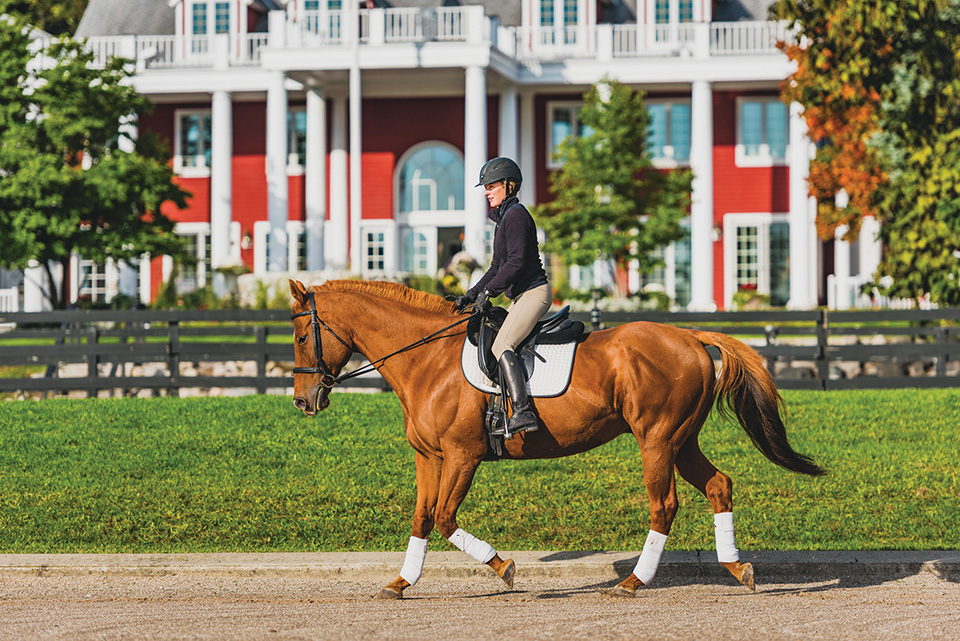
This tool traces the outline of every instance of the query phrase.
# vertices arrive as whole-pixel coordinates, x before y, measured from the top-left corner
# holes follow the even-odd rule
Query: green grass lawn
[[[337,393],[329,409],[316,418],[304,417],[286,397],[259,396],[225,399],[54,400],[0,403],[0,553],[403,550],[409,535],[415,492],[413,450],[405,443],[400,405],[393,394],[359,395]],[[793,445],[829,470],[828,477],[813,479],[786,472],[765,460],[738,426],[710,418],[700,440],[707,457],[733,478],[738,544],[741,549],[825,550],[830,549],[960,549],[960,438],[960,390],[896,390],[890,391],[786,392],[788,429]],[[625,436],[592,452],[561,460],[484,463],[459,514],[460,525],[499,549],[634,550],[641,548],[650,522],[637,442]],[[681,506],[667,549],[713,550],[713,526],[708,502],[679,480]],[[434,532],[433,549],[454,549]]]

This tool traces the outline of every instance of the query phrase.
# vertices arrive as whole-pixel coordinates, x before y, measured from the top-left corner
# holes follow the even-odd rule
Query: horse
[[[586,333],[578,344],[568,389],[558,397],[533,399],[539,419],[538,430],[515,435],[504,442],[502,459],[556,458],[582,453],[630,432],[640,446],[643,479],[649,499],[650,528],[635,570],[608,593],[614,596],[632,597],[653,579],[678,508],[674,471],[706,497],[713,509],[718,560],[743,586],[755,590],[753,565],[741,562],[734,538],[732,481],[704,456],[697,437],[714,404],[723,415],[734,416],[756,447],[771,462],[787,470],[814,477],[826,473],[811,458],[795,451],[788,441],[781,415],[785,405],[760,355],[747,345],[726,335],[647,322],[633,322],[613,328]],[[436,527],[443,536],[480,563],[488,565],[511,590],[517,567],[488,544],[460,527],[456,514],[489,447],[483,419],[488,395],[467,383],[460,369],[460,353],[466,329],[448,300],[392,283],[339,280],[307,288],[300,281],[290,280],[295,351],[294,406],[309,416],[329,407],[331,390],[341,379],[340,373],[355,351],[363,355],[389,384],[402,404],[406,437],[415,454],[417,495],[410,538],[399,577],[381,589],[379,598],[397,599],[421,577],[430,532]],[[722,359],[719,374],[705,346],[716,347]]]

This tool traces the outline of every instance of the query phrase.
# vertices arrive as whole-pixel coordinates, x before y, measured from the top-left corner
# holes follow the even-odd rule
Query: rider
[[[481,310],[489,307],[489,299],[503,293],[513,301],[491,350],[497,359],[507,391],[512,400],[513,413],[506,426],[511,433],[537,430],[538,420],[527,395],[522,363],[515,352],[518,345],[530,332],[552,302],[551,290],[539,255],[536,226],[530,214],[517,198],[522,179],[520,168],[512,159],[500,157],[489,160],[482,168],[477,186],[483,186],[491,208],[487,217],[496,224],[491,265],[477,284],[454,302],[458,311],[473,303]]]

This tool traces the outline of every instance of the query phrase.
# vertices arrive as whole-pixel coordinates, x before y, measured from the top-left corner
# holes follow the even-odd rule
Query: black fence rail
[[[226,310],[222,311],[75,311],[5,314],[0,322],[13,324],[14,329],[0,334],[0,367],[30,366],[43,368],[43,377],[0,378],[0,392],[52,392],[83,391],[94,397],[103,389],[129,396],[143,390],[162,390],[169,395],[179,395],[184,388],[247,388],[258,393],[292,387],[293,344],[288,311]],[[253,372],[246,374],[203,374],[200,365],[224,362],[253,364]],[[382,378],[375,376],[352,379],[350,387],[390,389]],[[71,365],[80,365],[81,374],[64,376],[59,373]],[[347,367],[359,366],[363,359],[357,355]],[[272,375],[271,371],[281,370],[281,375]]]
[[[92,397],[104,390],[126,396],[149,390],[177,396],[186,388],[243,388],[260,393],[291,388],[293,351],[288,310],[158,311],[75,311],[0,314],[0,326],[11,329],[0,334],[0,368],[30,366],[32,377],[0,377],[0,393],[81,391]],[[635,321],[649,321],[729,334],[749,343],[767,359],[768,367],[781,388],[826,390],[860,388],[936,387],[960,387],[960,309],[931,310],[830,312],[826,311],[680,312],[602,312],[597,309],[571,315],[595,329]],[[247,372],[204,373],[203,364],[244,362]],[[349,387],[390,388],[378,375],[353,379]],[[348,367],[360,365],[359,356]]]

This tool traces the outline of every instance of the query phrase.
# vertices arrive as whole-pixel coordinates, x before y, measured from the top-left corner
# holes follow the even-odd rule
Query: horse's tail
[[[718,411],[727,418],[733,414],[754,444],[770,461],[788,470],[812,476],[825,475],[825,470],[815,464],[811,458],[795,451],[789,443],[781,416],[784,402],[759,353],[740,341],[719,333],[705,332],[694,332],[701,343],[712,346],[719,350],[721,357],[721,369],[715,385]]]

